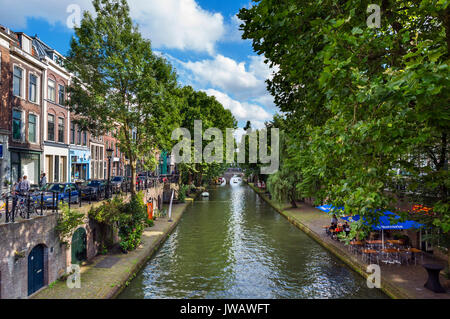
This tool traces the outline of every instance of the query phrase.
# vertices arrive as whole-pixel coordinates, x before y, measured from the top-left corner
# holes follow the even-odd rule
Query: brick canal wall
[[[28,257],[32,249],[38,245],[44,245],[44,284],[47,285],[51,282],[56,280],[58,276],[63,274],[66,267],[66,251],[65,246],[61,245],[54,229],[57,221],[57,213],[46,216],[11,224],[6,224],[0,225],[0,281],[0,298],[26,298],[28,295]]]
[[[58,214],[51,212],[44,216],[36,217],[29,220],[23,220],[7,224],[0,224],[0,299],[7,299],[28,298],[28,286],[29,258],[30,254],[35,247],[42,245],[44,253],[44,287],[66,274],[67,269],[72,263],[71,247],[61,243],[55,228],[57,224]],[[72,207],[78,211],[82,212],[86,215],[85,223],[79,227],[86,231],[86,256],[89,261],[97,256],[101,248],[99,235],[101,231],[97,223],[87,218],[88,213],[91,208],[100,206],[102,202],[97,202],[90,205],[85,205],[81,207]],[[145,191],[145,202],[153,202],[154,208],[157,204],[158,196],[162,201],[163,193],[163,184],[159,184],[155,187]],[[112,243],[119,241],[118,236],[117,232],[110,234]]]

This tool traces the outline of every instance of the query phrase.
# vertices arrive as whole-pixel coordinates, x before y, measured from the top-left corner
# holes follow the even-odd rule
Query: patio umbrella
[[[384,230],[400,230],[413,229],[411,228],[418,229],[424,225],[418,223],[414,221],[408,220],[403,222],[399,222],[395,223],[395,221],[400,219],[400,216],[394,213],[389,211],[385,211],[379,218],[379,224],[375,225],[371,225],[373,230],[377,230],[382,232],[382,245],[384,249]],[[350,222],[354,221],[358,221],[360,218],[359,214],[354,216],[349,216],[341,218]],[[365,220],[364,216],[362,220]],[[365,224],[369,224],[366,221]],[[393,220],[391,223],[391,218]]]
[[[337,207],[330,205],[324,205],[316,207],[318,209],[326,213],[328,213],[332,211],[333,209],[342,210],[343,212],[344,208],[345,207]]]

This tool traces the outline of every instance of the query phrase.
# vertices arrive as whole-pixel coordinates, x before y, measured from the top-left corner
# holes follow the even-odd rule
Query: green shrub
[[[147,209],[143,199],[145,195],[141,192],[131,198],[129,202],[125,203],[120,197],[117,197],[104,203],[99,207],[90,211],[89,216],[98,222],[114,227],[117,227],[119,231],[120,242],[119,244],[124,252],[135,250],[140,245],[144,226],[147,222]]]
[[[59,237],[61,243],[65,244],[70,247],[70,238],[75,230],[80,226],[84,224],[84,219],[85,215],[74,210],[70,210],[68,204],[63,204],[60,211],[55,229]]]
[[[154,220],[150,219],[147,219],[146,221],[147,227],[153,227],[154,225]]]
[[[187,185],[181,184],[183,185],[180,185],[178,193],[178,200],[181,202],[185,202],[185,200],[187,196],[189,190],[189,186]]]

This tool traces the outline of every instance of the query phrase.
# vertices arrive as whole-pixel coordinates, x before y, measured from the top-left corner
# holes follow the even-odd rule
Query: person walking
[[[19,190],[21,193],[25,193],[29,191],[30,189],[30,184],[29,179],[28,181],[26,174],[23,178],[22,182],[19,183]]]
[[[18,200],[18,195],[20,192],[20,186],[22,182],[22,178],[20,177],[19,177],[16,183],[13,185],[12,190],[13,199],[12,206],[12,213],[15,214],[15,212]]]
[[[20,176],[17,181],[13,184],[12,189],[13,196],[14,195],[16,195],[20,190],[20,188],[19,188],[22,181],[22,179]]]
[[[41,190],[43,190],[45,187],[47,183],[47,180],[46,175],[47,174],[43,173],[42,172],[41,177],[39,184]]]

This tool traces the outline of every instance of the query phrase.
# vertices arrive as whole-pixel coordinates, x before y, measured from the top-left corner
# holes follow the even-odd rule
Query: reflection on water
[[[367,288],[365,280],[351,270],[276,212],[247,186],[241,185],[215,187],[209,189],[210,197],[200,199],[189,206],[176,229],[156,254],[118,298],[387,298],[379,290]]]

